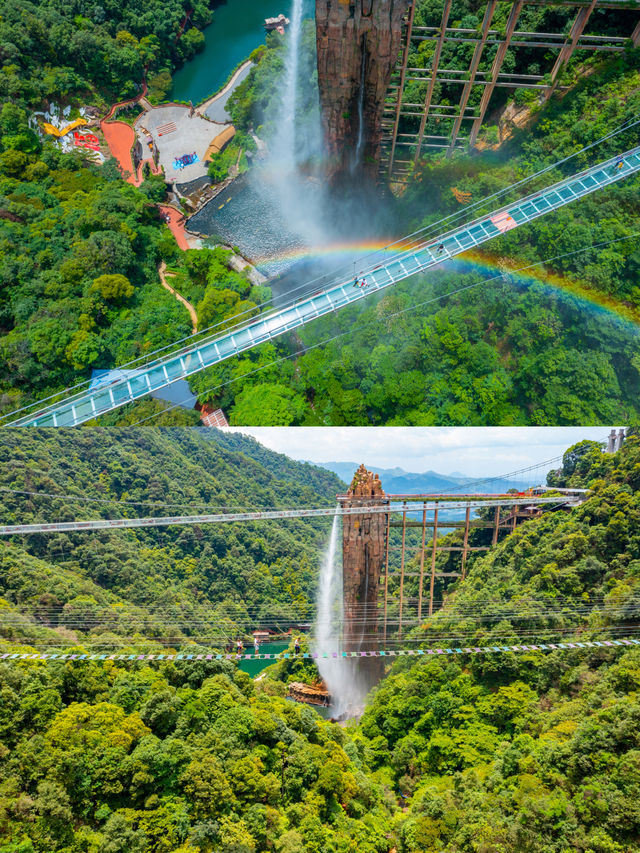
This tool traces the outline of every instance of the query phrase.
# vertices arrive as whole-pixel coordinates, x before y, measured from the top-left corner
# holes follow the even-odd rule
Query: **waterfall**
[[[335,513],[329,541],[322,562],[319,583],[315,632],[315,649],[318,654],[318,669],[332,697],[332,704],[336,705],[343,691],[341,672],[345,670],[340,659],[331,656],[340,651],[340,633],[343,613],[342,600],[342,571],[336,560],[339,526],[339,515]]]
[[[294,171],[297,161],[296,134],[296,119],[299,79],[299,61],[302,24],[302,10],[303,0],[293,0],[290,22],[287,34],[287,46],[285,61],[282,101],[281,121],[276,141],[276,156],[289,171]]]
[[[358,133],[354,157],[352,164],[352,173],[357,168],[361,161],[361,156],[364,139],[364,115],[363,110],[364,104],[365,82],[366,60],[366,53],[365,46],[363,43],[362,50],[361,73],[358,100]]]
[[[341,652],[341,632],[344,618],[343,607],[343,585],[342,562],[338,555],[338,547],[340,526],[337,512],[334,517],[329,541],[322,560],[318,591],[314,646],[314,651],[318,654],[317,665],[320,674],[327,687],[332,699],[331,704],[334,716],[345,714],[349,716],[358,715],[363,708],[366,690],[359,676],[356,662],[338,656]]]

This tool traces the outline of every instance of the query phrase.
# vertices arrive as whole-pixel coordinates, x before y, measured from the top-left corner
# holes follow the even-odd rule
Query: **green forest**
[[[632,853],[640,843],[640,711],[640,651],[635,648],[596,648],[397,660],[371,696],[361,720],[344,727],[323,720],[314,709],[285,700],[286,680],[314,677],[307,663],[283,660],[254,682],[231,661],[0,662],[0,852],[5,853],[130,853],[391,853],[482,853],[519,850],[535,853]],[[562,467],[548,475],[550,485],[590,489],[581,506],[526,521],[486,555],[473,557],[467,578],[448,589],[445,605],[404,640],[413,647],[533,644],[612,639],[636,635],[640,584],[640,438],[632,434],[618,453],[605,455],[597,442],[582,441],[565,452]],[[246,484],[255,480],[256,505],[315,492],[330,499],[338,483],[327,473],[273,454],[240,435],[205,437],[198,430],[92,431],[25,433],[24,452],[13,438],[3,439],[3,519],[55,518],[46,489],[89,497],[117,496],[119,513],[127,500],[158,503],[251,501]],[[99,534],[75,534],[62,546],[37,536],[3,546],[2,613],[3,649],[114,648],[140,649],[148,636],[160,640],[153,618],[171,607],[170,595],[201,586],[209,620],[228,591],[223,583],[203,589],[203,556],[175,558],[191,533],[186,527],[170,535],[151,531],[111,534],[108,550]],[[276,561],[312,559],[328,532],[300,524],[296,556],[286,556],[294,538],[263,529],[261,549],[273,548]],[[219,526],[217,545],[202,528],[196,535],[210,565],[227,545],[234,549],[234,562],[249,562],[249,539],[230,527]],[[119,636],[115,623],[92,624],[87,601],[93,596],[93,612],[120,611],[146,617],[136,636]],[[264,562],[243,593],[248,602],[268,573]],[[194,651],[214,648],[185,633],[177,642]],[[162,577],[162,587],[134,572],[146,558],[145,571]],[[149,466],[161,456],[165,467],[155,481]],[[73,518],[79,509],[67,498],[62,517]],[[242,463],[248,478],[234,479]],[[50,481],[44,463],[55,464]],[[216,575],[229,570],[219,561]],[[10,453],[18,465],[5,465]]]
[[[156,206],[166,197],[163,177],[148,175],[139,189],[124,182],[113,158],[99,167],[80,149],[63,154],[50,138],[43,138],[33,130],[33,112],[53,105],[69,107],[74,117],[79,106],[92,106],[104,115],[112,103],[138,94],[144,77],[151,101],[163,97],[170,87],[172,71],[203,45],[202,27],[210,23],[213,15],[206,3],[150,1],[83,8],[59,2],[0,2],[0,205],[0,359],[3,365],[0,404],[5,411],[87,379],[93,368],[106,369],[129,362],[192,332],[188,312],[161,286],[157,268],[163,260],[178,277],[181,292],[196,307],[201,328],[224,322],[229,315],[252,310],[269,292],[252,286],[246,276],[229,269],[228,252],[219,249],[180,253]],[[146,400],[133,418],[127,413],[119,419],[125,424],[162,411],[166,405]],[[194,423],[198,416],[178,410],[163,416],[170,423]]]
[[[20,537],[2,544],[0,590],[5,617],[48,614],[40,623],[44,642],[55,641],[57,631],[72,639],[75,628],[104,644],[125,644],[139,637],[166,642],[179,642],[189,637],[206,642],[244,635],[258,625],[270,626],[274,631],[290,628],[292,604],[303,619],[312,614],[319,556],[327,536],[328,519],[292,519],[284,525],[264,522],[100,532]],[[152,429],[90,429],[85,436],[53,431],[5,432],[0,441],[0,512],[7,524],[19,518],[32,520],[137,517],[155,515],[182,515],[252,509],[335,506],[335,495],[345,487],[333,473],[271,453],[250,438],[203,428],[180,431]],[[11,627],[0,629],[0,636],[10,639]]]
[[[636,176],[496,240],[472,262],[456,261],[433,273],[397,285],[380,299],[373,298],[194,377],[190,383],[202,402],[224,409],[231,423],[259,425],[460,424],[562,424],[632,422],[640,413],[638,248],[640,180]],[[93,105],[103,112],[115,99],[132,96],[146,73],[151,99],[163,98],[172,71],[196,49],[212,13],[205,5],[149,2],[78,10],[62,3],[22,1],[0,5],[2,69],[0,81],[0,399],[3,414],[89,379],[92,370],[124,365],[191,333],[189,313],[159,284],[158,265],[165,260],[177,287],[197,310],[199,330],[228,325],[234,316],[252,317],[270,293],[229,268],[229,256],[221,249],[181,252],[156,209],[166,192],[163,179],[149,175],[138,189],[123,182],[113,160],[97,167],[79,151],[67,155],[33,131],[32,112],[50,104]],[[384,198],[397,234],[407,233],[462,210],[452,190],[469,194],[474,202],[590,144],[640,112],[640,52],[628,44],[621,54],[575,54],[562,79],[567,88],[531,114],[532,124],[496,149],[451,157],[425,152],[402,196]],[[256,66],[230,99],[233,120],[242,135],[252,126],[261,133],[275,123],[273,91],[282,68],[283,39],[275,34],[253,56]],[[105,417],[104,425],[195,423],[198,414],[148,400]],[[549,181],[637,143],[633,129],[570,161],[543,179]],[[452,8],[451,21],[472,28],[478,25],[478,3],[458,1]],[[303,34],[305,79],[313,80],[313,28],[308,21]],[[522,25],[545,28],[547,10],[531,7]],[[433,25],[438,3],[419,3],[420,25]],[[603,34],[614,29],[623,10],[594,18]],[[301,104],[307,134],[316,126],[317,102]],[[526,50],[513,56],[520,71],[536,74]],[[540,262],[536,279],[507,271]],[[430,59],[426,47],[414,60],[425,65]],[[496,19],[500,26],[508,4],[500,4]]]

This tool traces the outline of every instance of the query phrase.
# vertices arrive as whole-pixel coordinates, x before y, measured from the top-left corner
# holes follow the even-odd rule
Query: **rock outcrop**
[[[384,562],[386,547],[386,515],[382,513],[367,513],[367,507],[388,504],[388,499],[383,490],[379,478],[361,465],[355,474],[347,494],[339,500],[343,507],[362,507],[363,513],[343,516],[343,585],[344,619],[343,635],[345,651],[374,651],[378,649],[378,602],[381,572]],[[383,669],[381,658],[362,658],[357,661],[358,676],[368,690],[381,677]]]
[[[357,180],[365,176],[374,179],[377,174],[382,132],[381,123],[383,106],[393,68],[398,57],[403,20],[409,5],[408,0],[316,0],[316,32],[320,97],[325,139],[329,157],[329,176],[335,180],[342,178]]]
[[[321,682],[311,686],[301,682],[293,682],[288,685],[289,692],[289,696],[296,701],[316,705],[327,706],[331,704],[331,698],[325,684]]]

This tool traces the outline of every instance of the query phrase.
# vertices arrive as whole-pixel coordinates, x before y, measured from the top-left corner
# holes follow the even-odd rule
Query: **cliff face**
[[[316,0],[316,30],[318,65],[318,77],[324,133],[329,156],[329,177],[376,177],[380,150],[382,109],[392,70],[398,55],[403,19],[409,4],[408,0]]]
[[[346,507],[363,507],[362,515],[343,516],[343,591],[344,613],[344,648],[348,651],[372,651],[377,649],[378,599],[381,572],[385,556],[386,534],[386,515],[382,513],[367,513],[367,507],[389,503],[377,476],[360,466],[347,493],[341,504]],[[358,661],[359,675],[367,690],[377,681],[383,672],[381,659],[372,658]]]

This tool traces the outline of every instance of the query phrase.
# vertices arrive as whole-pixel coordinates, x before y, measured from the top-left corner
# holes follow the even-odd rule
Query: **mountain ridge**
[[[431,470],[421,472],[411,472],[397,466],[393,468],[384,468],[373,465],[372,470],[379,475],[383,488],[387,493],[428,494],[446,493],[448,489],[464,490],[460,487],[469,486],[478,483],[482,491],[488,493],[503,493],[510,489],[523,490],[523,483],[514,479],[470,477],[444,474]],[[348,484],[360,463],[330,461],[313,463],[317,466],[333,472]]]

